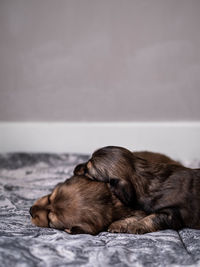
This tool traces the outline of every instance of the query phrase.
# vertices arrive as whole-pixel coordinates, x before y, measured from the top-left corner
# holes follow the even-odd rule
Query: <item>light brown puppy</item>
[[[52,193],[37,200],[31,208],[30,213],[32,217],[32,223],[40,227],[49,227],[64,230],[69,233],[73,234],[86,233],[95,235],[102,231],[106,231],[111,224],[110,232],[112,229],[112,222],[132,216],[137,220],[141,219],[147,215],[141,211],[136,211],[126,206],[110,191],[110,184],[94,181],[84,176],[74,176],[64,182],[57,185]]]

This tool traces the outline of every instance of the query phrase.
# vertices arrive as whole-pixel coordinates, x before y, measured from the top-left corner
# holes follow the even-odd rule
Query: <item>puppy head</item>
[[[52,193],[37,200],[31,208],[30,213],[32,217],[32,223],[41,227],[49,227],[64,230],[71,234],[82,233],[96,234],[101,231],[105,230],[112,221],[113,217],[113,197],[107,184],[92,181],[84,176],[73,176],[73,177],[56,186]]]
[[[109,146],[97,150],[94,152],[88,162],[81,164],[77,165],[75,169],[74,170],[74,174],[77,175],[84,175],[92,179],[105,182],[109,182],[109,179],[119,177],[124,179],[128,176],[129,176],[132,171],[133,167],[134,169],[133,162],[133,156],[132,152],[124,148],[120,147],[113,146]]]

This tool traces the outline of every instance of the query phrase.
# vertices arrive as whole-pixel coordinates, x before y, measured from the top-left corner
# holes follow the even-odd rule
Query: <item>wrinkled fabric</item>
[[[36,199],[49,193],[54,187],[58,183],[63,181],[71,176],[75,165],[88,159],[88,155],[60,154],[32,154],[15,153],[0,155],[0,266],[29,266],[53,266],[92,266],[96,267],[101,266],[181,266],[200,266],[200,230],[184,229],[180,231],[166,230],[142,235],[124,234],[112,234],[107,232],[103,232],[96,236],[86,235],[71,235],[59,230],[37,227],[31,224],[29,210]],[[197,160],[192,162],[186,162],[187,165],[193,167],[200,167],[200,161]]]

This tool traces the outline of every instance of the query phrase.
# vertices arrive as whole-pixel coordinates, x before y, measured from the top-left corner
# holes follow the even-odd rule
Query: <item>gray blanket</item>
[[[37,227],[31,224],[29,213],[29,208],[36,199],[50,192],[57,183],[64,180],[70,176],[75,165],[87,159],[88,156],[59,154],[22,154],[10,154],[0,155],[0,266],[30,266],[53,266],[92,266],[96,267],[101,266],[193,266],[200,266],[200,230],[186,229],[179,231],[168,230],[141,235],[125,234],[114,234],[103,232],[96,236],[86,235],[71,235],[59,230]],[[190,164],[194,167],[200,167],[200,162],[197,161]]]

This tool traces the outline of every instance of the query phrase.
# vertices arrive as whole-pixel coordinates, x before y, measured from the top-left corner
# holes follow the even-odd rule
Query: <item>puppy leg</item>
[[[153,232],[166,229],[174,229],[176,230],[181,228],[184,226],[182,222],[182,220],[179,213],[177,213],[177,210],[170,209],[166,209],[161,212],[152,214],[151,214],[145,217],[140,220],[137,220],[133,217],[132,217],[122,220],[117,221],[113,223],[109,226],[109,232],[122,233],[142,234],[150,232]]]
[[[70,227],[72,228],[67,228],[63,230],[68,233],[73,235],[78,234],[89,234],[94,235],[98,234],[99,231],[93,227],[90,226],[92,225],[86,224],[81,224],[83,225],[77,225]]]
[[[84,229],[82,227],[78,226],[75,226],[70,229],[69,228],[65,229],[65,233],[66,232],[70,234],[85,234],[86,233]]]
[[[146,213],[142,211],[132,211],[130,215],[131,217],[124,218],[116,221],[111,224],[108,228],[108,231],[114,233],[127,233],[128,229],[128,225],[131,224],[137,224],[138,222],[139,221],[145,217],[146,217]]]

